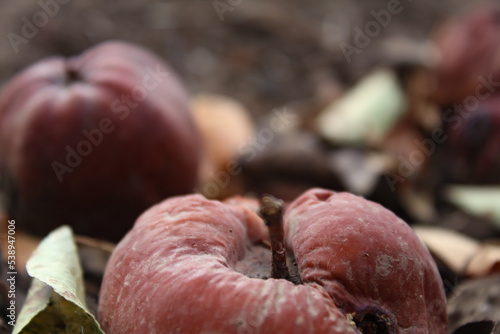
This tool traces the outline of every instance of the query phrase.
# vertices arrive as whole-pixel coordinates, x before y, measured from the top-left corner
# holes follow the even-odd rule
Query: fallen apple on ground
[[[448,125],[446,133],[447,139],[442,148],[443,155],[441,167],[445,172],[447,182],[452,183],[487,184],[494,184],[500,182],[500,175],[498,172],[500,165],[500,133],[498,130],[500,127],[500,95],[495,95],[482,101],[479,101],[476,108],[472,110],[463,110],[460,112],[452,114],[451,118],[452,122]]]
[[[61,224],[71,225],[76,233],[119,241],[132,226],[137,216],[147,208],[169,196],[190,193],[196,184],[200,152],[198,135],[190,116],[187,93],[179,80],[160,58],[137,46],[122,42],[113,41],[100,44],[75,57],[69,58],[54,57],[42,60],[21,72],[2,88],[0,96],[0,187],[7,194],[9,215],[32,234],[44,235]]]
[[[500,31],[500,23],[498,19],[500,12],[500,7],[494,2],[484,2],[465,12],[459,17],[449,20],[440,26],[435,33],[433,39],[436,57],[434,65],[435,86],[434,101],[441,105],[456,108],[456,104],[466,104],[469,110],[472,101],[479,99],[481,101],[498,91],[498,82],[500,78],[500,68],[498,60],[500,53],[500,44],[498,38]]]
[[[98,316],[102,327],[108,334],[139,333],[302,333],[420,333],[447,334],[446,300],[441,280],[431,255],[409,226],[382,206],[353,195],[312,188],[289,205],[282,218],[283,202],[270,196],[263,197],[260,212],[264,222],[256,213],[257,203],[244,199],[234,198],[222,203],[196,195],[171,198],[151,208],[138,219],[134,227],[116,247],[106,268],[100,296]],[[269,232],[272,254],[269,249]]]

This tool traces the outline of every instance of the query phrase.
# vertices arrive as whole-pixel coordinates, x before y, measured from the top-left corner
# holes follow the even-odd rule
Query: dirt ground
[[[312,98],[334,89],[338,82],[349,82],[363,75],[369,68],[391,60],[385,49],[388,42],[396,39],[414,42],[424,42],[435,25],[444,18],[466,9],[477,1],[410,1],[317,1],[304,3],[300,1],[247,1],[243,0],[195,1],[173,1],[165,2],[145,0],[131,1],[20,0],[3,2],[0,14],[0,59],[3,65],[0,69],[0,84],[4,82],[18,71],[41,58],[57,55],[68,56],[78,54],[88,47],[109,39],[121,39],[142,45],[160,55],[175,68],[185,80],[191,92],[213,92],[222,93],[239,99],[257,115],[298,100]],[[399,3],[401,10],[389,18],[388,22],[359,53],[353,54],[350,64],[342,54],[341,43],[353,44],[357,27],[363,29],[367,23],[374,20],[374,14],[387,9],[391,3]],[[405,44],[398,46],[404,53]]]

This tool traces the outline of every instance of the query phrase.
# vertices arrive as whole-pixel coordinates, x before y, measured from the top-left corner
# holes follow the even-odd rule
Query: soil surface
[[[0,60],[0,85],[9,79],[13,74],[39,59],[55,55],[72,56],[91,46],[108,39],[118,39],[137,43],[157,53],[173,66],[185,80],[191,92],[216,92],[239,98],[256,116],[297,100],[312,98],[334,89],[337,82],[349,82],[363,75],[370,68],[387,61],[386,42],[398,38],[414,41],[425,41],[435,25],[444,18],[466,9],[479,1],[384,0],[364,1],[272,1],[175,1],[164,2],[148,0],[127,1],[20,0],[3,2],[0,14]],[[357,29],[364,31],[367,27],[373,31],[373,35],[359,53],[352,54],[350,63],[345,59],[340,45],[345,42],[353,47]],[[397,13],[385,18],[380,14],[396,4]],[[372,25],[368,24],[378,17],[386,27]]]

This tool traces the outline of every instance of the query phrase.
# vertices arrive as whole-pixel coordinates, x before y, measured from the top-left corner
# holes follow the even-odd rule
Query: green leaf
[[[321,112],[316,121],[316,127],[320,135],[336,144],[358,145],[365,144],[375,144],[381,141],[391,129],[395,123],[404,112],[407,104],[405,94],[402,89],[395,74],[387,69],[379,69],[368,75],[355,85],[352,89]]]
[[[471,215],[491,220],[496,226],[500,228],[500,187],[496,186],[471,186],[453,185],[447,187],[445,193],[446,199],[460,208],[465,212]]]
[[[27,263],[26,268],[28,273],[33,279],[29,292],[14,329],[13,334],[49,333],[54,334],[65,333],[78,334],[82,333],[89,334],[104,334],[95,318],[88,310],[85,304],[85,293],[82,272],[75,242],[74,242],[72,230],[65,225],[52,232],[43,240]]]

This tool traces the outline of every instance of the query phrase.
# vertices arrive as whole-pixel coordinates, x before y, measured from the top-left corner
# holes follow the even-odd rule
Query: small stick
[[[283,217],[282,215],[283,201],[276,198],[270,195],[264,195],[261,200],[261,204],[260,213],[269,229],[270,239],[271,239],[272,259],[272,271],[271,278],[292,280],[290,274],[286,261],[286,249],[283,240]]]

